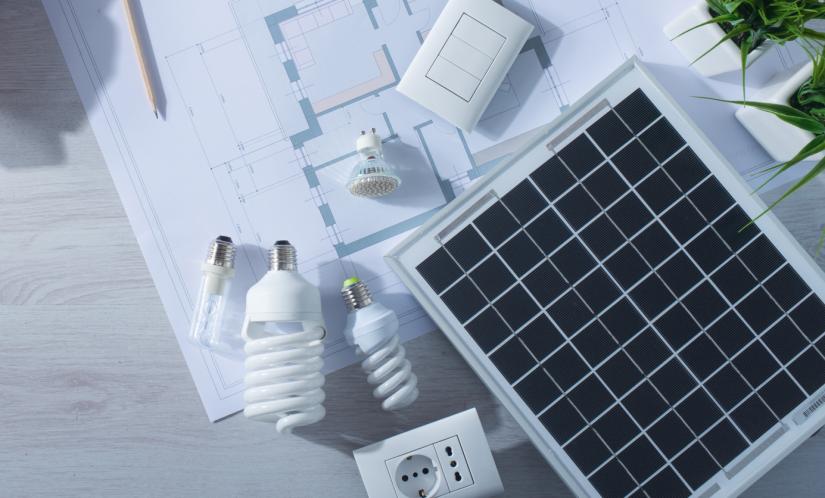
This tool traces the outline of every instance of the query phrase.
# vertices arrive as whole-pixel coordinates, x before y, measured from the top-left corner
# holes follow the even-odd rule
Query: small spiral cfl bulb
[[[290,433],[293,428],[312,424],[324,418],[325,410],[322,404],[325,399],[323,388],[326,379],[322,373],[325,330],[319,290],[298,273],[296,250],[288,241],[278,241],[270,251],[270,269],[264,277],[247,292],[246,315],[241,335],[246,343],[244,413],[246,417],[255,420],[275,423],[278,433]]]
[[[188,337],[191,342],[203,348],[220,353],[230,353],[233,349],[232,345],[222,327],[223,317],[232,278],[235,274],[234,266],[235,252],[235,246],[231,238],[226,236],[220,236],[211,242],[207,256],[201,266],[202,277]]]
[[[397,316],[393,311],[379,303],[373,301],[366,284],[356,278],[350,278],[344,282],[341,293],[348,311],[347,321],[344,333],[347,343],[357,348],[359,355],[367,356],[360,365],[367,375],[368,383],[376,387],[373,392],[374,398],[383,399],[382,408],[387,411],[399,410],[412,404],[418,398],[417,377],[412,371],[410,360],[405,358],[405,350],[398,335],[399,324]]]
[[[356,149],[360,159],[350,176],[347,187],[351,194],[360,197],[373,198],[385,196],[396,190],[401,185],[401,180],[397,173],[396,168],[384,160],[381,138],[374,128],[369,133],[362,131],[356,143]]]

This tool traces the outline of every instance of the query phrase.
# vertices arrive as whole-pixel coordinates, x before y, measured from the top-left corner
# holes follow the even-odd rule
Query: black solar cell
[[[623,463],[630,473],[638,482],[642,482],[654,474],[665,463],[663,458],[646,436],[642,436],[631,443],[618,455],[619,460]]]
[[[594,169],[599,164],[605,159],[592,142],[587,136],[582,134],[561,150],[558,155],[564,164],[580,179],[584,177]]]
[[[547,306],[569,288],[562,276],[553,266],[550,262],[544,262],[535,269],[525,276],[523,282],[530,293],[542,306]]]
[[[747,448],[747,442],[728,419],[723,419],[721,422],[707,432],[701,439],[703,444],[721,466],[726,466],[737,456]]]
[[[436,293],[440,293],[462,275],[462,271],[448,253],[443,249],[439,249],[418,265],[417,269],[422,276]]]
[[[564,343],[564,337],[545,315],[540,315],[517,333],[518,335],[537,359],[542,360]]]
[[[673,464],[676,469],[694,490],[699,487],[721,469],[713,458],[701,444],[697,441],[674,460]]]
[[[558,388],[546,372],[541,368],[537,368],[522,379],[514,386],[515,390],[531,410],[535,413],[539,413],[551,403],[557,399],[561,394]]]
[[[545,209],[547,203],[536,188],[532,184],[529,180],[524,180],[501,199],[505,205],[521,224],[525,224]]]
[[[542,423],[560,444],[564,444],[571,438],[585,427],[585,421],[569,400],[563,399],[551,407],[538,418]]]
[[[480,231],[491,245],[495,246],[499,245],[516,232],[519,228],[519,223],[505,207],[502,203],[498,202],[493,205],[475,219],[474,224]]]
[[[647,492],[648,496],[676,498],[683,498],[690,495],[690,491],[670,466],[660,472],[646,483],[644,484],[643,489]]]
[[[530,177],[539,187],[546,197],[552,201],[559,197],[565,191],[576,183],[576,179],[558,157],[554,156],[531,174]]]
[[[663,397],[672,405],[674,405],[697,386],[696,382],[678,360],[672,359],[666,363],[650,377],[651,380]]]
[[[593,367],[599,364],[617,349],[617,343],[604,327],[599,321],[594,321],[573,338],[573,344],[589,364]]]
[[[468,271],[490,253],[490,249],[484,241],[476,229],[472,226],[468,226],[460,232],[445,244],[446,249],[465,271]]]
[[[620,462],[614,459],[606,464],[594,474],[591,480],[598,492],[604,496],[625,496],[636,488],[637,484],[631,477]]]
[[[519,232],[499,249],[499,253],[507,264],[518,276],[522,276],[537,265],[544,257],[541,251],[525,232]]]
[[[610,155],[632,138],[633,134],[615,112],[609,112],[586,130],[590,136],[606,155]]]
[[[644,382],[629,393],[621,402],[639,424],[643,428],[648,426],[666,412],[669,408],[667,403],[649,382]]]
[[[660,223],[656,222],[646,228],[631,241],[634,246],[648,263],[651,267],[655,267],[667,259],[677,248],[676,243]]]
[[[551,210],[547,210],[532,222],[526,226],[526,230],[529,235],[539,246],[546,256],[553,252],[565,241],[573,234],[570,231],[558,215]]]
[[[589,474],[610,457],[610,451],[593,429],[587,429],[566,445],[565,449],[574,462],[585,475]]]
[[[520,340],[516,338],[512,338],[490,355],[490,359],[509,382],[513,383],[526,373],[532,367],[537,364]]]
[[[631,418],[620,405],[616,405],[605,413],[594,423],[594,427],[597,432],[614,453],[617,452],[635,437],[639,430]]]

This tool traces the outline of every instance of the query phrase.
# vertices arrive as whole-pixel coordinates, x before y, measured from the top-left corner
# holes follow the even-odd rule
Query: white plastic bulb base
[[[373,301],[364,283],[357,279],[349,279],[344,284],[342,295],[349,310],[344,335],[348,343],[357,349],[358,354],[365,357],[361,364],[369,384],[375,386],[373,393],[374,397],[381,400],[382,408],[387,411],[396,411],[411,405],[418,397],[417,379],[398,336],[399,323],[396,313],[381,304]]]
[[[294,247],[281,240],[272,250],[270,271],[247,292],[246,313],[242,334],[245,343],[245,416],[253,420],[275,423],[278,433],[288,433],[297,427],[313,424],[325,418],[325,410],[322,404],[325,399],[323,388],[326,378],[322,375],[325,328],[321,307],[320,291],[296,271]]]

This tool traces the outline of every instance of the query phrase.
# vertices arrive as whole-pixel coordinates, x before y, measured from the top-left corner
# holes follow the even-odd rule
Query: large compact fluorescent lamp
[[[325,379],[321,372],[325,329],[319,290],[297,272],[297,260],[295,248],[288,241],[278,241],[270,251],[270,270],[247,294],[245,319],[242,334],[246,345],[245,406],[244,413],[250,419],[275,423],[278,432],[289,433],[293,428],[318,422],[325,416],[323,387]]]

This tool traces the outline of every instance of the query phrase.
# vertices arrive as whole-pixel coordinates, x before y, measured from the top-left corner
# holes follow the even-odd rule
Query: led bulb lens
[[[382,197],[395,191],[402,183],[395,167],[384,159],[382,146],[380,138],[373,129],[371,133],[362,132],[357,142],[356,147],[360,160],[351,173],[347,186],[350,193],[356,196],[370,198]]]
[[[358,163],[352,173],[347,186],[348,190],[355,196],[371,198],[381,197],[389,194],[396,190],[400,185],[400,179],[395,172],[393,167],[380,158],[373,158]]]

